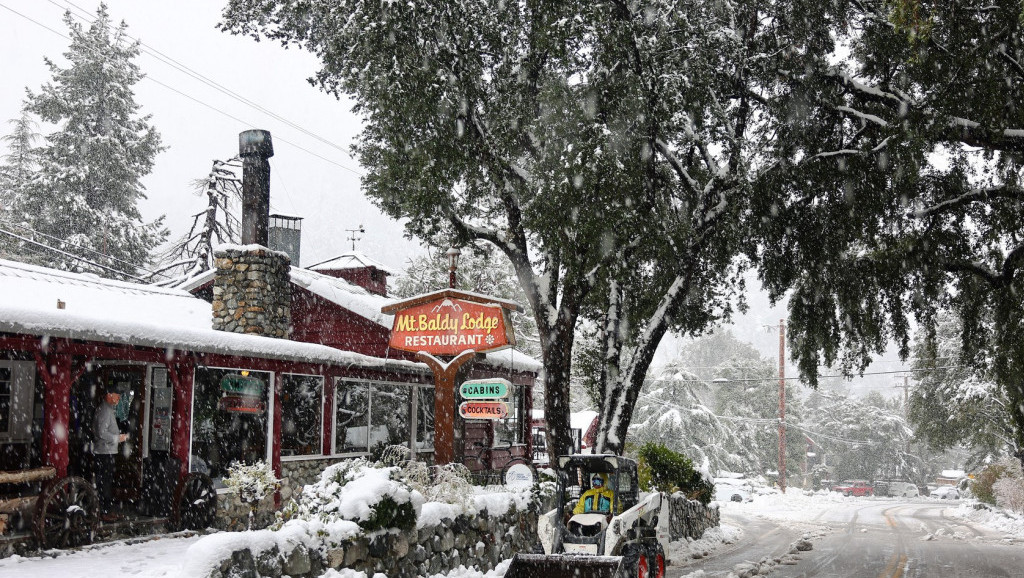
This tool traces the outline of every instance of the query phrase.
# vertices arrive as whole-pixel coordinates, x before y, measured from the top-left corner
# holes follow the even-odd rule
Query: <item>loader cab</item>
[[[611,518],[636,505],[639,497],[636,461],[613,455],[571,455],[558,457],[557,463],[559,493],[556,540],[562,550],[567,553],[600,555],[605,553],[605,533]],[[595,489],[595,481],[600,484]]]

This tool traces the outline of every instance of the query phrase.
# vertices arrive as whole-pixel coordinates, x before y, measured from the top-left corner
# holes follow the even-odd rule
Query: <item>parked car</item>
[[[846,496],[874,496],[874,489],[870,483],[865,480],[845,480],[845,481],[833,487],[833,491],[839,492]]]
[[[881,480],[876,480],[873,485],[875,495],[894,497],[918,497],[920,494],[918,487],[912,483],[903,481]]]
[[[952,500],[960,498],[959,490],[953,486],[940,486],[930,492],[930,497],[941,499],[948,499]]]
[[[721,477],[714,479],[715,488],[714,499],[720,502],[728,502],[726,501],[738,502],[749,501],[751,496],[752,489],[749,483],[743,479]]]

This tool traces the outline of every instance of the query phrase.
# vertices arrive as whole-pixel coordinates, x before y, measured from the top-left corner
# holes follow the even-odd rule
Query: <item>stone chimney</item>
[[[223,246],[214,253],[216,270],[213,289],[213,329],[282,338],[287,337],[290,324],[290,261],[287,255],[254,245],[241,246]]]
[[[287,337],[290,325],[291,286],[290,281],[290,260],[288,254],[268,250],[269,195],[270,168],[268,158],[274,154],[270,133],[262,130],[249,130],[239,134],[240,155],[243,159],[242,246],[226,245],[215,250],[215,273],[213,289],[213,329],[282,338]]]

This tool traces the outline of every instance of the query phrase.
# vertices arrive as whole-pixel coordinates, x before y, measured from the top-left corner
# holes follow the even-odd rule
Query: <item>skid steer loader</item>
[[[667,494],[653,493],[640,500],[636,462],[631,459],[613,455],[567,455],[558,457],[554,464],[557,476],[557,508],[539,517],[538,530],[544,554],[516,554],[505,574],[505,578],[663,578],[665,573],[665,547],[669,541],[669,502]]]

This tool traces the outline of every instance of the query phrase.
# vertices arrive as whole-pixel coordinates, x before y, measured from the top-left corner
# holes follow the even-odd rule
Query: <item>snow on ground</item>
[[[1003,533],[1009,538],[1024,540],[1024,516],[1000,508],[990,507],[975,508],[975,502],[962,502],[958,508],[949,510],[952,516],[959,517],[977,526],[981,526],[991,530]]]
[[[0,576],[7,578],[89,578],[97,577],[110,578],[179,578],[186,550],[198,540],[198,536],[165,535],[139,543],[135,541],[121,541],[99,544],[72,551],[50,551],[41,556],[33,557],[14,556],[0,560]]]
[[[689,539],[671,542],[666,555],[669,561],[676,562],[692,558],[702,558],[707,556],[723,544],[731,544],[742,538],[743,532],[741,528],[727,524],[723,524],[719,527],[708,529],[700,539],[696,540]]]

